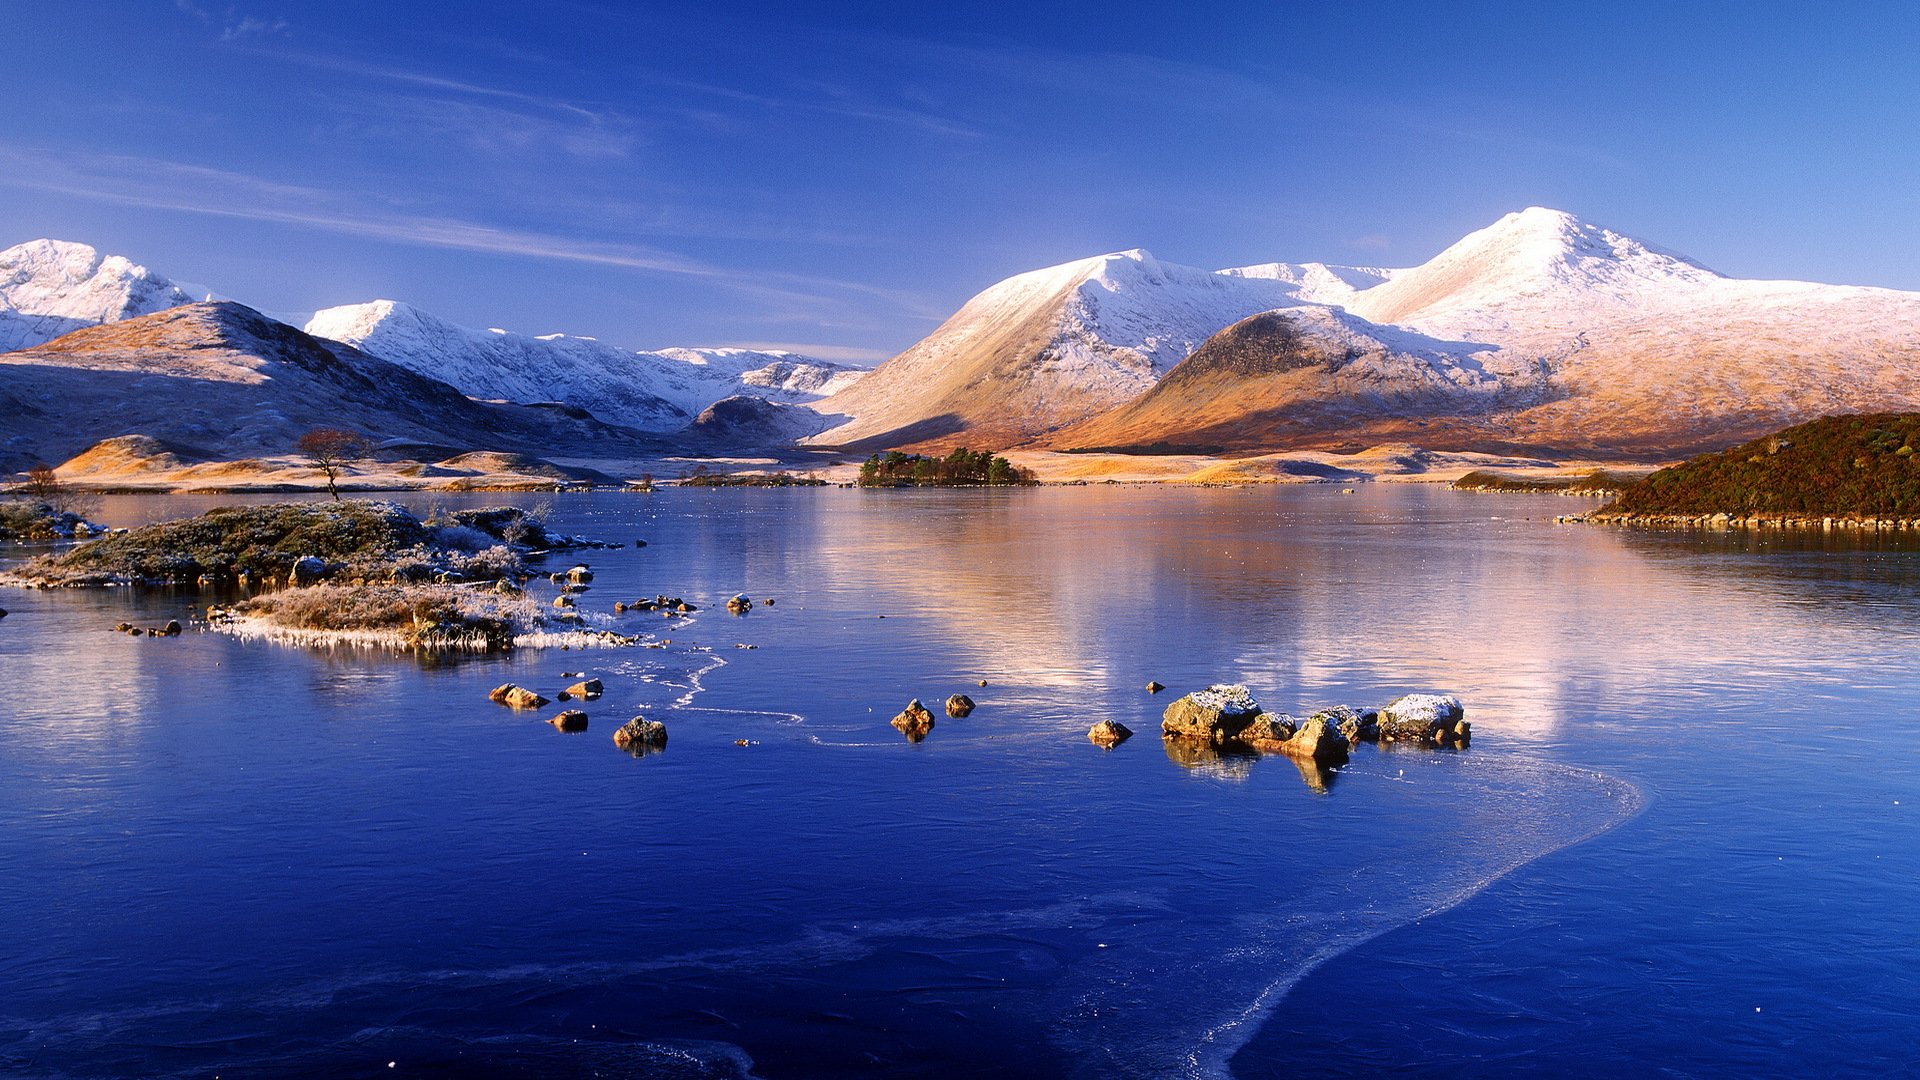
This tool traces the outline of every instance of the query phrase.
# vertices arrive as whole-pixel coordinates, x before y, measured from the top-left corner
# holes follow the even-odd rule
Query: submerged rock
[[[1112,720],[1103,720],[1092,725],[1088,732],[1088,739],[1096,744],[1109,749],[1125,741],[1132,736],[1133,732],[1123,724]]]
[[[532,691],[509,682],[495,689],[489,693],[490,700],[518,710],[534,709],[549,704],[548,699]]]
[[[579,564],[565,572],[566,581],[572,584],[585,584],[594,580],[594,575],[586,564]]]
[[[744,594],[738,594],[726,601],[726,607],[729,612],[735,614],[744,614],[752,609],[753,603],[751,599]]]
[[[945,703],[945,712],[952,718],[963,718],[969,715],[976,707],[976,703],[969,697],[963,694],[957,694],[949,697]]]
[[[914,699],[897,715],[891,721],[892,726],[901,731],[910,742],[919,742],[935,727],[935,717],[918,699]]]
[[[664,723],[648,720],[641,716],[635,716],[614,733],[613,740],[618,747],[631,751],[644,752],[664,748],[667,742],[667,730]]]
[[[562,732],[571,733],[583,732],[588,729],[588,714],[580,710],[565,710],[549,719],[549,723]]]
[[[577,602],[574,597],[563,593],[563,594],[556,596],[552,602],[552,606],[559,609],[571,609],[576,608]]]
[[[1146,685],[1147,692],[1151,694],[1160,692],[1165,689],[1164,685],[1156,681],[1150,680]]]
[[[1162,731],[1165,736],[1216,743],[1233,738],[1260,716],[1262,711],[1245,686],[1217,684],[1178,698],[1168,706],[1163,715]]]
[[[160,630],[161,636],[179,636],[183,631],[182,624],[177,620],[169,620]]]

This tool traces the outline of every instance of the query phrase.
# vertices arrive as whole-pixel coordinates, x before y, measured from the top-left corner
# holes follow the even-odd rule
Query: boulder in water
[[[1088,732],[1088,739],[1096,744],[1109,749],[1130,738],[1133,734],[1131,730],[1121,723],[1111,720],[1103,720],[1092,725]]]
[[[509,682],[495,689],[488,694],[491,701],[519,710],[534,709],[548,704],[548,699],[532,691]]]
[[[588,729],[588,714],[580,710],[565,710],[549,719],[549,723],[561,732],[572,733],[582,732]]]
[[[667,730],[664,723],[649,720],[637,715],[613,733],[613,740],[618,747],[632,751],[644,752],[664,748],[667,742]]]
[[[599,699],[604,692],[603,682],[596,678],[592,678],[572,685],[558,695],[562,701],[574,698],[589,700]]]
[[[1403,696],[1381,708],[1378,722],[1380,737],[1383,741],[1417,741],[1433,743],[1453,740],[1460,725],[1464,723],[1464,708],[1457,696],[1427,693],[1416,693]]]
[[[1217,743],[1233,738],[1260,716],[1262,711],[1245,686],[1217,684],[1178,698],[1168,706],[1163,715],[1162,731],[1165,736]]]
[[[917,698],[910,701],[900,714],[896,715],[891,721],[892,726],[901,731],[910,742],[918,742],[924,739],[935,725],[935,717]]]
[[[969,715],[977,705],[969,696],[962,694],[956,694],[949,697],[945,703],[945,712],[952,718],[963,718]]]

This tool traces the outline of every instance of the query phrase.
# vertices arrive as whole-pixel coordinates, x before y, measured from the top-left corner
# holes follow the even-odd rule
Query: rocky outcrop
[[[1416,693],[1403,696],[1383,707],[1379,715],[1379,739],[1384,742],[1411,741],[1434,745],[1464,744],[1470,740],[1470,725],[1464,719],[1463,705],[1457,696],[1425,693]]]
[[[1168,704],[1160,728],[1170,746],[1167,752],[1179,761],[1200,761],[1200,748],[1212,748],[1216,755],[1239,753],[1280,753],[1322,765],[1339,765],[1346,760],[1355,738],[1345,732],[1366,730],[1361,711],[1344,707],[1322,711],[1301,722],[1283,713],[1265,713],[1245,686],[1209,686]],[[1181,749],[1170,744],[1186,744]]]
[[[314,555],[306,555],[295,560],[289,571],[287,581],[288,587],[303,587],[319,583],[326,576],[328,569],[326,561]]]
[[[1323,721],[1346,738],[1350,744],[1361,742],[1377,742],[1380,736],[1378,722],[1379,710],[1338,705],[1315,712],[1310,719]]]
[[[637,754],[663,749],[667,742],[667,730],[664,723],[648,720],[641,716],[636,716],[614,732],[613,740],[618,747]]]
[[[549,703],[546,698],[532,691],[509,682],[495,689],[489,693],[490,700],[517,710],[527,710],[541,707]]]
[[[1261,715],[1261,708],[1244,686],[1217,684],[1178,698],[1168,706],[1163,715],[1162,732],[1166,736],[1218,744],[1234,738]]]
[[[934,716],[918,699],[914,699],[897,715],[891,721],[892,726],[899,730],[911,742],[918,742],[924,739],[936,724]]]
[[[962,694],[956,694],[949,697],[945,703],[945,712],[952,718],[963,718],[969,715],[977,705],[969,696]]]
[[[1087,734],[1090,741],[1105,748],[1110,749],[1125,741],[1132,736],[1133,732],[1123,724],[1112,720],[1103,720],[1092,725]]]

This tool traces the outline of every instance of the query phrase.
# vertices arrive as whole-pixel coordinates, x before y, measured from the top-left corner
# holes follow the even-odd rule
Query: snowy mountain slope
[[[84,244],[40,239],[0,251],[0,353],[34,346],[79,328],[156,312],[200,299],[185,288],[119,256],[105,256]]]
[[[1407,440],[1438,449],[1497,449],[1663,457],[1722,446],[1786,424],[1832,412],[1920,407],[1920,295],[1881,289],[1728,279],[1684,257],[1537,206],[1469,235],[1422,266],[1385,273],[1381,282],[1340,301],[1362,337],[1391,341],[1391,328],[1438,343],[1437,356],[1391,348],[1364,364],[1341,361],[1274,372],[1197,364],[1194,373],[1177,368],[1155,391],[1114,412],[1053,437],[1063,447],[1120,446],[1169,442],[1273,450]],[[1251,339],[1243,327],[1222,334],[1239,353],[1265,347],[1284,360],[1289,350]],[[1215,352],[1211,343],[1195,353],[1194,364]]]
[[[1336,308],[1306,305],[1251,315],[1212,336],[1149,391],[1125,405],[1050,437],[1050,446],[1078,449],[1131,448],[1159,443],[1195,447],[1239,447],[1289,444],[1292,434],[1304,431],[1321,440],[1383,414],[1425,415],[1436,412],[1471,415],[1538,402],[1552,392],[1542,365],[1479,345],[1428,338],[1400,328],[1376,326]]]
[[[400,439],[460,448],[538,452],[558,447],[584,455],[622,456],[653,447],[634,433],[558,409],[479,403],[447,385],[341,344],[315,338],[234,302],[196,303],[79,330],[30,349],[0,354],[0,406],[9,416],[7,455],[58,462],[103,439],[136,433],[222,457],[289,453],[299,435],[315,427],[349,427],[381,440]]]
[[[1344,306],[1362,291],[1370,289],[1387,281],[1403,271],[1388,268],[1339,266],[1315,262],[1303,263],[1271,263],[1220,270],[1221,275],[1272,280],[1295,286],[1295,299],[1307,303]]]
[[[1256,312],[1298,304],[1299,284],[1270,277],[1227,275],[1158,261],[1145,251],[1129,250],[1010,277],[975,296],[931,334],[851,387],[820,402],[821,412],[849,414],[853,419],[814,438],[822,444],[847,444],[876,439],[909,444],[970,434],[1003,445],[1088,417],[1139,396],[1218,328]]]
[[[462,327],[402,303],[382,300],[319,311],[304,327],[308,333],[349,344],[420,373],[445,381],[476,397],[522,402],[557,401],[587,409],[608,422],[655,432],[678,430],[714,401],[742,393],[787,403],[811,401],[858,378],[863,371],[793,354],[736,349],[676,349],[637,353],[589,338],[558,335],[534,337],[498,330],[481,331]]]

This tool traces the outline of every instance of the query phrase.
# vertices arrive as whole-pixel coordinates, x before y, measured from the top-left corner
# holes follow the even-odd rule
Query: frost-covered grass
[[[522,595],[502,595],[465,585],[384,585],[323,585],[278,591],[244,601],[215,617],[215,625],[234,634],[308,644],[342,644],[413,649],[463,649],[486,651],[533,645],[631,645],[634,639],[589,627],[579,616],[553,615],[535,601]]]

